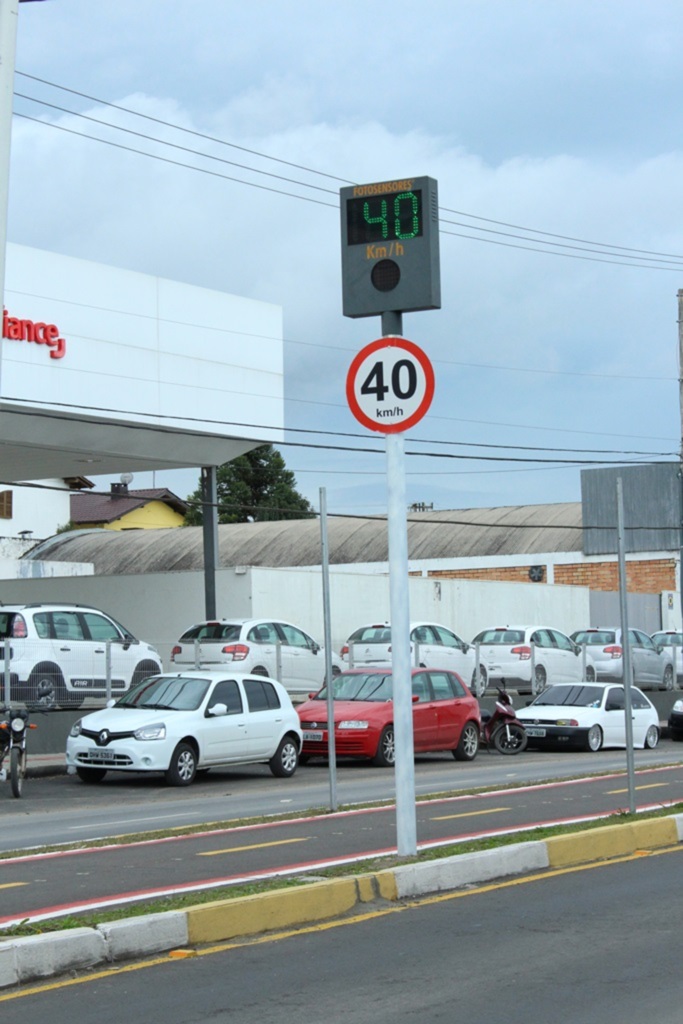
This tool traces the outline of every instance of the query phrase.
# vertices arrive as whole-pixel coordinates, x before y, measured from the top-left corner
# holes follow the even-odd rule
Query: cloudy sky
[[[300,490],[316,505],[323,486],[330,512],[382,512],[386,507],[383,441],[357,425],[346,406],[344,378],[355,352],[381,334],[379,317],[355,320],[342,317],[338,191],[345,184],[424,174],[439,180],[442,310],[405,315],[404,334],[427,350],[436,371],[436,393],[430,413],[406,438],[407,466],[408,499],[443,509],[580,500],[580,466],[678,456],[681,432],[678,369],[677,290],[683,286],[683,5],[674,0],[424,0],[420,3],[349,0],[335,6],[307,0],[236,2],[232,0],[48,0],[19,7],[8,236],[11,241],[277,303],[284,310],[288,439],[306,445],[281,448]],[[197,472],[155,475],[184,498],[195,486]],[[138,475],[132,486],[148,486],[152,479]]]

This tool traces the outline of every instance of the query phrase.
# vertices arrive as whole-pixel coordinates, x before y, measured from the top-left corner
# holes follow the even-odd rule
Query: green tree
[[[265,445],[252,450],[217,469],[218,522],[224,523],[307,518],[314,513],[312,506],[295,488],[296,481],[293,472],[287,470],[283,457],[270,445]],[[187,499],[191,506],[185,517],[185,525],[200,525],[202,521],[201,484]]]

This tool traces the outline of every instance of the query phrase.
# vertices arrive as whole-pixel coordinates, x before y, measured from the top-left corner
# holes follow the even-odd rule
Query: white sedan
[[[66,768],[88,783],[100,782],[108,771],[127,772],[163,772],[168,784],[178,786],[190,785],[199,771],[236,764],[267,763],[274,776],[291,776],[297,768],[302,742],[302,734],[298,716],[284,687],[276,680],[233,673],[225,670],[199,670],[153,676],[137,684],[116,703],[87,715],[75,722],[67,739]]]
[[[517,716],[526,728],[529,747],[577,747],[595,752],[604,747],[626,747],[625,697],[623,684],[580,682],[573,684],[558,684],[548,687],[525,708],[518,711]],[[631,687],[633,747],[655,749],[659,740],[659,717],[654,705],[637,687]]]

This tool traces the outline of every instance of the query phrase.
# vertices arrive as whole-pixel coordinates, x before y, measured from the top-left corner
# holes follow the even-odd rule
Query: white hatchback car
[[[274,680],[237,674],[226,669],[157,675],[142,681],[113,705],[85,716],[73,724],[67,741],[66,756],[67,769],[76,772],[85,783],[99,783],[108,771],[127,772],[162,772],[169,785],[186,786],[193,782],[197,772],[213,767],[266,762],[275,776],[290,777],[297,768],[302,741],[299,718],[284,687]]]
[[[79,707],[87,696],[107,696],[107,677],[109,673],[110,693],[123,692],[133,683],[161,671],[161,658],[155,647],[137,639],[132,633],[101,610],[87,606],[56,603],[36,603],[19,605],[0,605],[0,669],[9,652],[10,684],[10,699],[47,706]]]
[[[243,673],[275,678],[281,681],[288,691],[295,693],[309,693],[325,684],[325,651],[319,644],[299,627],[280,620],[234,618],[206,621],[194,625],[185,631],[171,653],[171,661],[178,666],[206,667],[230,664]],[[341,660],[332,652],[332,674],[337,674],[344,668]]]
[[[440,624],[427,622],[412,622],[410,626],[410,646],[411,662],[415,667],[440,668],[457,672],[467,686],[473,686],[475,670],[475,650],[450,629]],[[349,637],[340,652],[342,660],[352,666],[375,664],[391,664],[391,628],[389,623],[374,623],[356,629]]]
[[[577,747],[595,752],[604,747],[626,747],[625,697],[623,685],[607,683],[581,682],[577,684],[560,684],[550,686],[525,708],[518,711],[517,716],[525,727],[529,747]],[[633,747],[655,749],[659,739],[659,716],[652,703],[637,687],[631,687]]]
[[[487,685],[507,685],[521,692],[539,693],[547,684],[582,680],[583,672],[581,649],[566,635],[553,627],[521,625],[488,628],[477,634],[472,641],[473,645],[479,644],[480,660],[480,674],[485,677]]]

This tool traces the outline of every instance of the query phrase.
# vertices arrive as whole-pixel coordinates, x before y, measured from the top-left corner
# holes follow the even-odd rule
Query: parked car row
[[[609,681],[623,679],[623,648],[621,628],[593,628],[577,631],[568,636],[554,627],[534,625],[508,625],[483,629],[469,643],[441,624],[414,621],[410,626],[410,644],[411,662],[422,667],[448,667],[458,672],[479,697],[490,686],[502,684],[526,693],[539,693],[550,683],[581,681]],[[677,664],[683,677],[683,633],[658,633],[651,637],[639,629],[629,629],[633,681],[636,685],[670,690],[674,688],[677,670],[674,666],[673,647],[677,647]],[[390,663],[391,659],[391,626],[386,622],[366,625],[353,632],[340,651],[342,659],[350,665]]]
[[[137,683],[117,701],[74,722],[67,741],[66,767],[86,783],[100,783],[108,772],[160,772],[171,786],[191,785],[199,772],[237,764],[267,763],[275,776],[288,777],[313,757],[328,758],[330,738],[329,704],[326,686],[296,708],[285,688],[275,680],[217,669],[193,670],[157,674]],[[517,714],[517,735],[531,747],[577,747],[595,752],[606,746],[626,746],[625,692],[622,684],[581,682],[551,685]],[[391,668],[369,667],[343,671],[331,682],[335,757],[367,760],[379,767],[393,767],[396,760],[393,681]],[[481,736],[488,738],[479,704],[457,673],[448,670],[413,668],[411,674],[414,753],[449,751],[457,761],[473,761],[477,755]],[[654,706],[638,688],[631,688],[633,746],[653,749],[659,741],[659,720]],[[517,750],[496,744],[497,749],[511,754]],[[683,702],[679,702],[680,726],[683,730]]]
[[[105,612],[87,606],[58,604],[0,605],[0,677],[12,700],[51,706],[79,707],[86,698],[104,698],[126,692],[135,682],[162,671],[162,661],[157,648],[139,639]],[[410,623],[410,657],[414,667],[454,671],[479,696],[499,683],[525,693],[540,693],[548,684],[579,681],[617,681],[623,678],[623,646],[620,628],[589,628],[567,635],[553,627],[538,625],[508,625],[481,630],[470,643],[444,625],[432,622]],[[278,679],[291,694],[307,694],[325,683],[327,659],[323,647],[300,627],[279,619],[227,618],[199,622],[186,629],[171,650],[171,666],[177,669],[232,666],[241,673]],[[635,685],[673,690],[678,674],[683,678],[683,633],[661,632],[650,637],[639,629],[628,630]],[[329,652],[333,676],[348,667],[391,665],[392,650],[390,623],[368,623],[353,631],[339,653]]]

